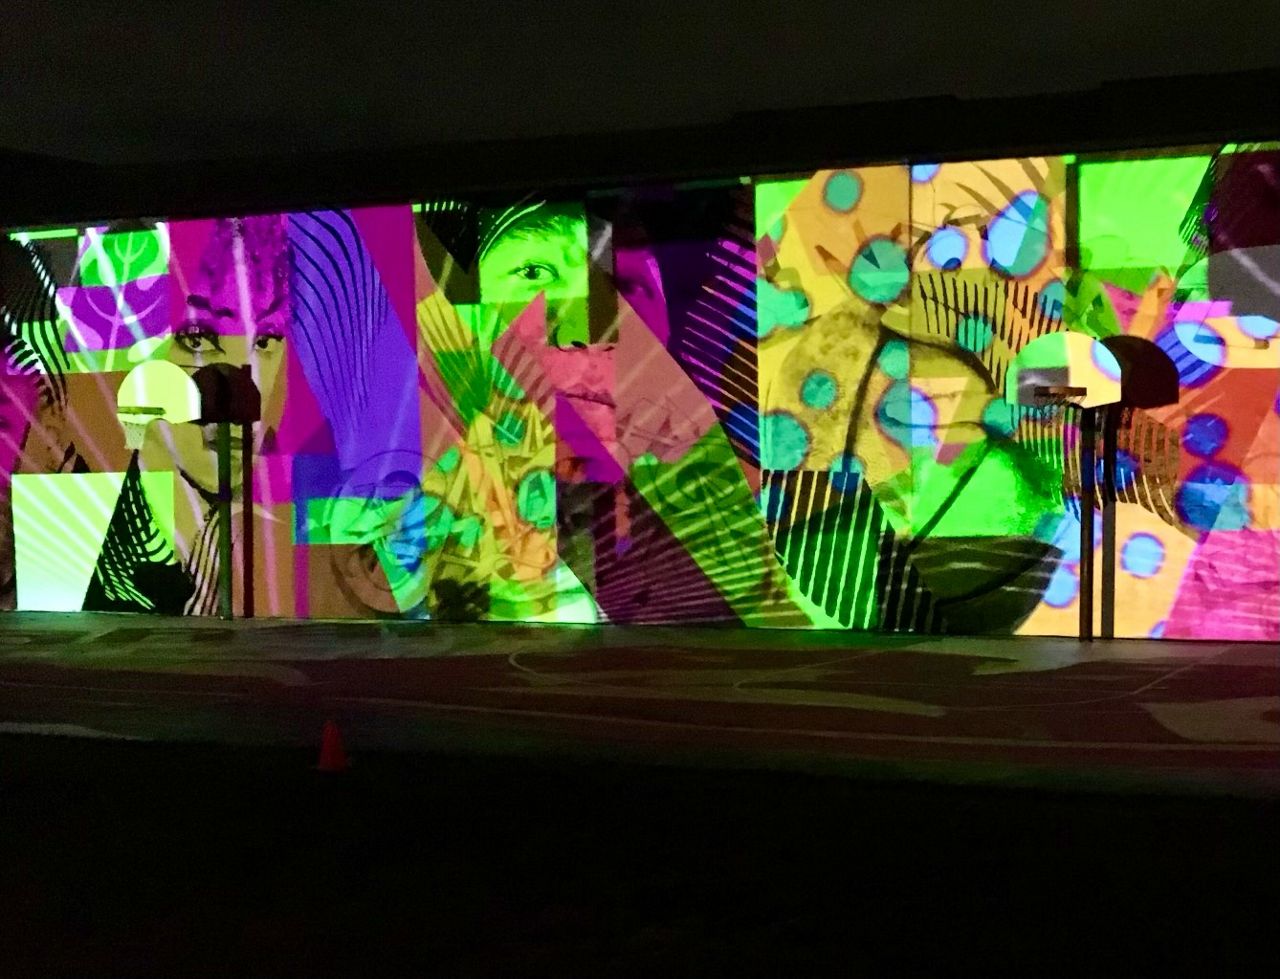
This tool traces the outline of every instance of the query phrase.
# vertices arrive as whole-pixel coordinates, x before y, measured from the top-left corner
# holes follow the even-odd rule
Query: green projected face
[[[495,308],[498,334],[533,300],[541,294],[547,298],[547,340],[554,346],[570,346],[589,342],[588,311],[588,235],[585,214],[581,205],[546,204],[537,208],[500,230],[481,256],[479,265],[482,302]]]

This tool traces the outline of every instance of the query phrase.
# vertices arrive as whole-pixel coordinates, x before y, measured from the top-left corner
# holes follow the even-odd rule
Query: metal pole
[[[1094,445],[1096,430],[1095,408],[1082,408],[1081,413],[1080,452],[1081,482],[1080,510],[1079,617],[1079,640],[1093,641],[1094,532],[1094,513],[1096,492],[1095,455]]]
[[[242,536],[243,558],[243,589],[242,618],[254,618],[254,564],[255,558],[253,488],[253,441],[251,424],[244,424],[241,431],[242,451],[242,511],[243,531]]]
[[[218,489],[217,504],[219,524],[219,601],[220,617],[228,620],[233,617],[232,592],[232,549],[231,506],[232,498],[230,456],[231,448],[229,422],[223,421],[218,423],[217,438],[218,478]]]
[[[1102,518],[1101,619],[1101,639],[1114,639],[1116,542],[1117,452],[1119,405],[1103,406],[1102,440],[1103,458]]]

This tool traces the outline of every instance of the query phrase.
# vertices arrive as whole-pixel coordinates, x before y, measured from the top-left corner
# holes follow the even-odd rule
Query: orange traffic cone
[[[349,767],[349,762],[345,752],[337,725],[333,720],[327,720],[324,725],[319,760],[317,766],[317,771],[334,773],[346,771]]]

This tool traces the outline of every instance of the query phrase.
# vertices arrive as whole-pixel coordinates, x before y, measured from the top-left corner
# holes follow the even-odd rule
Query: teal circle
[[[802,423],[786,411],[774,411],[763,415],[761,421],[761,454],[763,468],[778,470],[789,470],[798,468],[807,455],[810,447],[809,435]]]
[[[881,349],[877,362],[880,369],[887,375],[896,380],[902,380],[907,377],[909,366],[909,349],[905,340],[893,339],[885,343]]]
[[[871,303],[889,304],[899,297],[908,284],[910,273],[906,254],[902,247],[888,238],[873,238],[864,245],[855,258],[848,273],[849,284],[860,297]]]
[[[1047,284],[1037,295],[1037,304],[1044,315],[1053,318],[1061,318],[1066,296],[1065,284],[1060,280],[1055,279]]]
[[[981,423],[983,429],[992,435],[1006,438],[1012,435],[1016,427],[1016,421],[1014,416],[1015,408],[1001,398],[995,398],[987,404],[982,414]]]
[[[862,180],[857,174],[849,171],[837,171],[828,178],[824,186],[823,197],[827,206],[841,213],[849,213],[856,205],[862,193]]]
[[[795,328],[803,325],[810,317],[810,303],[806,294],[800,289],[779,289],[766,279],[760,278],[757,282],[757,332],[759,337],[764,338],[778,328]]]
[[[833,375],[826,371],[818,369],[811,372],[804,380],[801,387],[800,396],[803,403],[810,408],[821,410],[829,408],[835,401],[838,391],[838,385]]]
[[[517,510],[520,517],[540,530],[550,529],[555,524],[556,502],[555,484],[551,472],[544,470],[536,470],[527,474],[517,485]]]
[[[957,344],[975,354],[982,354],[991,344],[994,337],[994,332],[990,324],[983,317],[973,316],[964,317],[959,323],[957,330]]]

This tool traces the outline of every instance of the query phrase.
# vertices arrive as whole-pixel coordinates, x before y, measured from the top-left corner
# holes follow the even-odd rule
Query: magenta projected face
[[[224,363],[236,366],[249,366],[265,407],[271,404],[284,364],[287,329],[291,318],[288,249],[282,217],[270,216],[215,221],[193,268],[167,357],[192,372],[207,364]],[[142,459],[147,468],[167,468],[171,463],[190,482],[207,493],[217,490],[216,426],[170,425],[160,422],[150,426]],[[239,445],[233,438],[233,484],[239,483]],[[180,252],[173,257],[179,263],[197,258]],[[175,234],[178,249],[187,239]],[[260,440],[262,423],[256,426]]]

